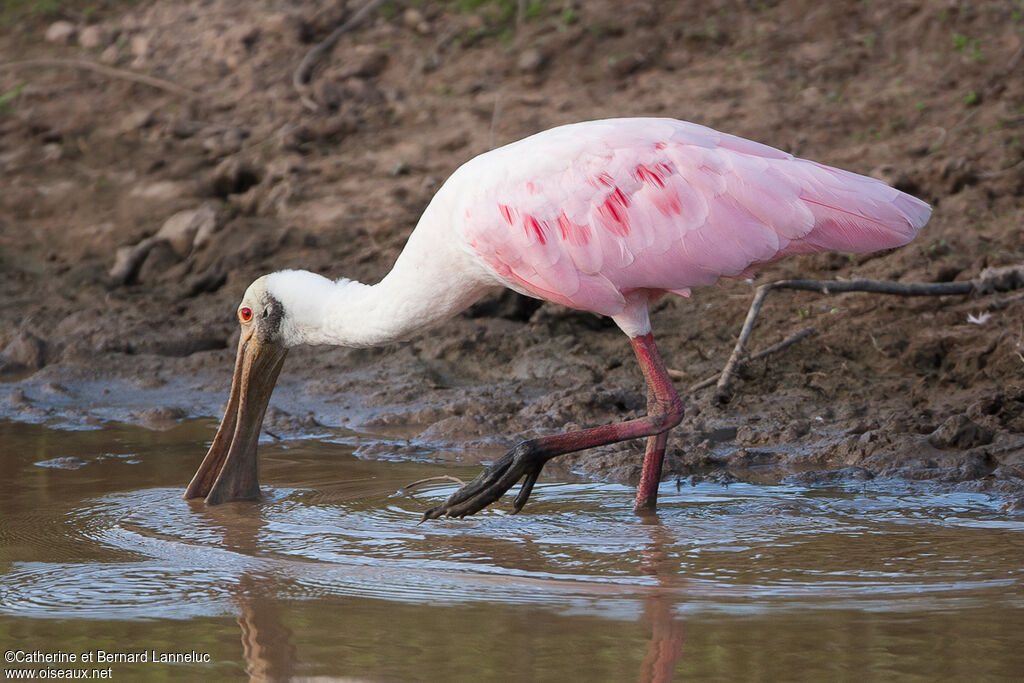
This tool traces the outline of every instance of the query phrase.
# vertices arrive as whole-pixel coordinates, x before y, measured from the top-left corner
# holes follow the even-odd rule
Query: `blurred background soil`
[[[83,425],[113,418],[159,426],[191,415],[218,416],[227,394],[237,335],[234,310],[246,286],[260,274],[293,266],[374,283],[386,273],[431,196],[452,171],[474,155],[555,125],[593,118],[650,115],[690,120],[886,181],[931,203],[936,211],[915,242],[898,251],[862,256],[827,254],[794,258],[764,269],[754,282],[731,281],[659,302],[653,315],[656,338],[681,390],[723,368],[757,284],[789,277],[945,282],[974,279],[983,268],[1024,263],[1024,1],[880,1],[825,3],[810,0],[681,2],[531,1],[386,2],[326,54],[301,97],[291,81],[305,54],[362,6],[362,2],[192,0],[181,2],[5,1],[0,38],[0,416]],[[745,368],[725,406],[707,389],[686,394],[688,414],[672,439],[667,467],[676,476],[838,482],[885,478],[997,493],[1012,507],[1024,506],[1024,298],[1019,291],[976,296],[908,298],[778,292],[769,297],[751,341],[754,351],[810,326],[818,333]],[[624,337],[608,320],[507,294],[494,297],[411,343],[375,349],[297,349],[291,353],[267,418],[267,431],[283,438],[342,426],[401,439],[367,438],[360,452],[367,457],[487,458],[520,438],[642,414],[643,381]],[[628,442],[551,463],[589,477],[634,481],[643,446]]]

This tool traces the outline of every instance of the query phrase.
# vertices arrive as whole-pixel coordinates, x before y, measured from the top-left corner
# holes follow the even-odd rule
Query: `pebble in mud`
[[[30,331],[22,329],[0,354],[0,374],[37,370],[45,365],[46,345],[44,341]]]
[[[161,430],[173,428],[181,420],[188,416],[188,411],[180,407],[168,406],[161,406],[138,411],[132,413],[132,419],[151,429]]]
[[[965,415],[955,415],[947,420],[927,438],[933,446],[942,449],[954,448],[964,450],[991,443],[994,437],[994,431],[987,427],[982,426],[973,421]]]
[[[66,45],[72,42],[76,34],[76,29],[75,25],[68,21],[61,20],[53,23],[46,29],[44,36],[46,41],[52,43]]]
[[[111,38],[110,32],[104,27],[99,25],[90,25],[82,28],[78,35],[78,42],[81,47],[88,50],[92,50],[102,48],[110,44]]]
[[[3,413],[8,416],[15,416],[19,418],[32,418],[34,419],[43,418],[49,415],[51,411],[35,406],[22,388],[18,387],[12,390],[0,398],[0,408],[3,408]]]

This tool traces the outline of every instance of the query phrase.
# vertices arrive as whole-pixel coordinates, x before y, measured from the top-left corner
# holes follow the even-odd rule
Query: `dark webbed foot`
[[[534,485],[544,465],[547,461],[530,442],[522,442],[501,457],[474,479],[463,486],[448,498],[444,503],[425,512],[422,520],[435,519],[442,516],[459,517],[474,514],[497,500],[521,479],[525,477],[523,484],[514,501],[514,513],[519,512],[527,501]]]

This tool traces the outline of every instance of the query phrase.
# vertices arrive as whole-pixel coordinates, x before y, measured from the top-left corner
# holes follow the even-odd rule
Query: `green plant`
[[[500,21],[507,21],[515,17],[519,9],[518,0],[452,0],[452,4],[462,13],[473,13],[479,11],[485,11],[489,14],[496,15]],[[526,4],[523,19],[534,19],[540,17],[544,11],[543,1],[539,0],[534,0]]]
[[[6,113],[12,110],[13,108],[14,101],[27,84],[22,83],[0,95],[0,113]]]
[[[114,6],[132,4],[138,0],[3,0],[0,4],[0,27],[8,26],[22,20],[48,20],[57,15],[79,15],[87,21],[92,21],[104,11]]]
[[[981,63],[987,60],[981,47],[979,39],[973,39],[963,34],[953,32],[953,46],[955,51],[968,54],[973,61]]]

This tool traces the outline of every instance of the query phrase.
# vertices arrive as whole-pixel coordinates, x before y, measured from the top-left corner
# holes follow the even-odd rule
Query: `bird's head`
[[[317,302],[324,298],[316,293],[332,284],[326,278],[303,271],[284,271],[260,277],[249,286],[236,310],[240,335],[229,400],[220,427],[206,456],[185,492],[185,499],[202,497],[210,504],[258,498],[259,492],[256,451],[264,414],[289,347],[308,341],[308,331],[318,318]]]

